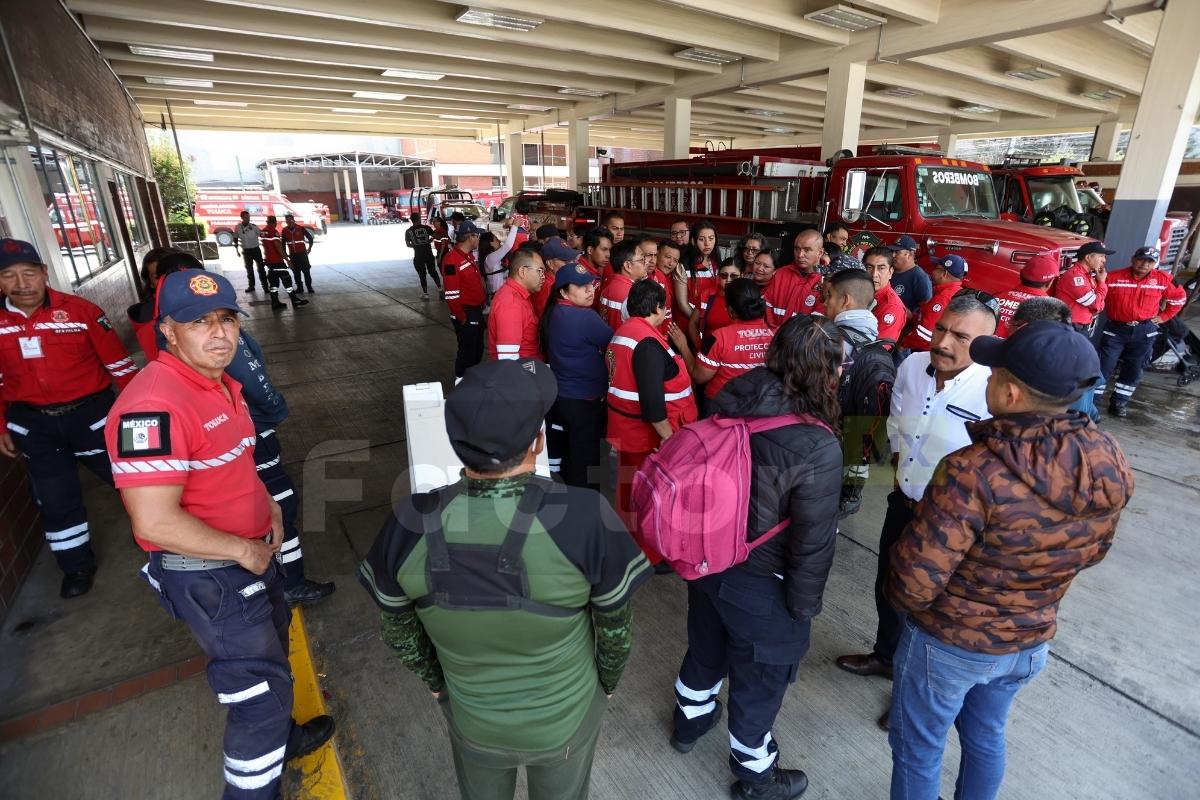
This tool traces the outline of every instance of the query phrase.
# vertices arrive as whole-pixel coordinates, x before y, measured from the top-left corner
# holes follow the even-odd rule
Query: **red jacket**
[[[260,245],[262,249],[264,263],[270,265],[286,263],[282,233],[278,228],[263,227],[260,232]]]
[[[705,395],[711,400],[729,380],[744,374],[755,367],[766,365],[767,355],[774,333],[762,319],[748,321],[734,321],[714,332],[715,341],[707,353],[702,353],[697,356],[700,363],[717,372],[705,385]]]
[[[541,358],[539,341],[538,318],[533,309],[530,293],[517,281],[511,277],[495,292],[487,325],[489,355],[494,360],[502,360],[524,358]]]
[[[456,246],[448,251],[442,261],[445,298],[453,317],[460,322],[467,321],[466,307],[484,307],[486,300],[483,278],[474,254],[463,250]]]
[[[998,321],[995,335],[1004,339],[1011,333],[1010,326],[1011,320],[1020,304],[1033,297],[1044,297],[1048,295],[1047,290],[1023,286],[1018,286],[996,297],[999,304],[997,317]]]
[[[933,286],[933,296],[920,307],[915,328],[904,338],[903,346],[915,351],[926,351],[930,349],[933,333],[938,320],[944,312],[952,297],[962,288],[960,280]]]
[[[288,254],[306,254],[310,252],[313,238],[311,231],[299,225],[289,227],[285,226],[280,232],[281,238],[286,243]]]
[[[601,309],[608,324],[615,330],[623,324],[622,315],[622,309],[634,284],[633,280],[624,274],[614,274],[606,281],[601,293],[600,301]]]
[[[878,339],[891,339],[899,343],[906,320],[906,307],[889,282],[875,294],[875,304],[872,311],[879,324]]]
[[[1108,286],[1105,282],[1097,282],[1089,267],[1082,262],[1076,262],[1058,277],[1054,296],[1067,304],[1070,310],[1073,324],[1090,325],[1097,315],[1104,310]]]
[[[777,270],[769,286],[774,289],[770,303],[774,307],[775,323],[774,327],[778,327],[794,316],[801,314],[824,314],[825,309],[820,298],[820,287],[823,275],[816,271],[806,274],[802,273],[791,264]]]
[[[618,329],[606,349],[605,359],[610,369],[610,384],[608,393],[607,439],[617,451],[632,453],[647,453],[653,451],[662,440],[651,424],[642,420],[640,398],[633,363],[633,354],[639,342],[647,338],[655,338],[673,358],[678,368],[678,374],[664,383],[663,390],[668,422],[674,431],[697,419],[698,414],[689,373],[683,359],[670,348],[663,336],[642,317],[632,317]]]
[[[718,290],[720,285],[717,273],[719,269],[719,263],[712,261],[706,263],[698,260],[694,265],[694,271],[688,270],[688,300],[694,310],[699,311],[702,300]]]
[[[715,335],[716,331],[736,322],[729,313],[723,289],[719,290],[702,300],[700,308],[701,317],[699,329],[701,337]]]
[[[1108,273],[1106,309],[1109,319],[1121,323],[1144,322],[1158,315],[1164,323],[1178,314],[1186,303],[1186,290],[1174,283],[1170,274],[1160,269],[1152,269],[1144,278],[1134,278],[1131,267]]]
[[[88,300],[47,287],[45,302],[29,317],[8,307],[8,301],[0,296],[0,423],[4,422],[8,403],[20,402],[36,405],[51,405],[67,403],[104,390],[114,383],[121,389],[130,382],[137,369],[103,311]]]
[[[663,274],[659,269],[655,268],[650,270],[649,278],[658,283],[664,290],[666,297],[665,303],[666,315],[663,322],[659,328],[660,332],[665,336],[674,320],[674,316],[673,309],[675,304],[674,299],[674,280],[672,276]]]

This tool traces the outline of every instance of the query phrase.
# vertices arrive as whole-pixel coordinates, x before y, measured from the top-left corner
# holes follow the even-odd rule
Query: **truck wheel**
[[[216,241],[219,246],[232,246],[234,243],[234,237],[231,231],[223,231],[216,232]]]

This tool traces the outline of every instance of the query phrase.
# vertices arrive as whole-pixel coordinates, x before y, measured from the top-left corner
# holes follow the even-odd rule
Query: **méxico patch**
[[[121,415],[118,428],[118,457],[158,456],[170,454],[171,450],[170,439],[170,418],[167,412],[142,412]]]

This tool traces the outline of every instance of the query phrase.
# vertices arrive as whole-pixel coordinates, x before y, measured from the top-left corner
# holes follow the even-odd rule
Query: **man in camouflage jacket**
[[[971,360],[992,368],[986,399],[993,418],[968,425],[973,443],[944,457],[916,510],[914,520],[893,548],[886,595],[909,618],[894,660],[894,690],[889,737],[893,752],[892,799],[921,800],[937,799],[945,740],[952,722],[958,729],[963,752],[956,797],[995,799],[1003,777],[1005,724],[1014,696],[1045,666],[1049,641],[1055,633],[1057,607],[1078,572],[1101,561],[1111,546],[1120,513],[1133,494],[1133,476],[1118,443],[1083,415],[1066,408],[1100,377],[1098,358],[1087,339],[1061,323],[1040,320],[1023,327],[1007,340],[981,336],[971,344]]]

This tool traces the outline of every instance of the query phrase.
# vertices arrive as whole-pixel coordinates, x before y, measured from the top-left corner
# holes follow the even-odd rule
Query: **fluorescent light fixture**
[[[203,62],[212,62],[214,58],[213,54],[209,52],[171,49],[130,45],[129,49],[132,54],[144,56]]]
[[[795,129],[783,127],[768,127],[762,129],[764,133],[785,135],[798,133]]]
[[[691,47],[675,52],[673,56],[683,59],[707,64],[720,65],[728,64],[741,60],[741,57],[706,49]]]
[[[742,113],[749,115],[761,117],[775,117],[784,115],[784,111],[766,109],[748,108],[742,109]]]
[[[960,106],[958,109],[960,112],[974,114],[989,114],[997,112],[997,108],[981,104],[973,104],[971,105]]]
[[[439,114],[437,118],[451,120],[476,120],[480,117],[467,115],[445,114]]]
[[[528,33],[544,23],[543,19],[504,12],[468,7],[461,12],[456,18],[458,22],[474,25]]]
[[[1112,100],[1119,100],[1127,96],[1125,94],[1114,89],[1104,89],[1100,90],[1094,90],[1081,93],[1082,97],[1103,101]]]
[[[213,81],[199,79],[164,77],[149,76],[144,78],[148,84],[158,85],[197,88],[213,88]]]
[[[331,112],[343,114],[349,114],[372,115],[378,113],[376,109],[349,108],[347,107],[335,107],[330,109]]]
[[[505,107],[511,110],[537,112],[548,112],[553,107],[530,104],[519,104],[510,104]]]
[[[357,99],[389,100],[390,101],[402,101],[407,98],[407,94],[385,92],[369,91],[355,91],[352,96]]]
[[[636,127],[632,127],[627,130],[637,132],[660,133],[661,129]]]
[[[403,69],[387,69],[381,73],[382,77],[386,77],[436,81],[445,77],[445,73],[430,72],[426,71]]]
[[[194,105],[201,106],[230,107],[245,108],[249,103],[243,102],[216,100],[195,99],[193,101]]]
[[[924,93],[914,89],[903,87],[890,87],[877,91],[876,94],[892,97],[905,98],[920,96]]]
[[[887,22],[886,18],[865,12],[839,3],[829,7],[804,14],[804,18],[810,21],[836,28],[849,31],[861,31],[880,26]]]
[[[1041,65],[1022,68],[1006,71],[1005,75],[1009,77],[1030,81],[1037,81],[1061,77],[1061,73],[1041,67]]]
[[[598,90],[574,88],[575,87],[562,87],[557,90],[558,94],[578,96],[595,97],[602,97],[608,93]]]

